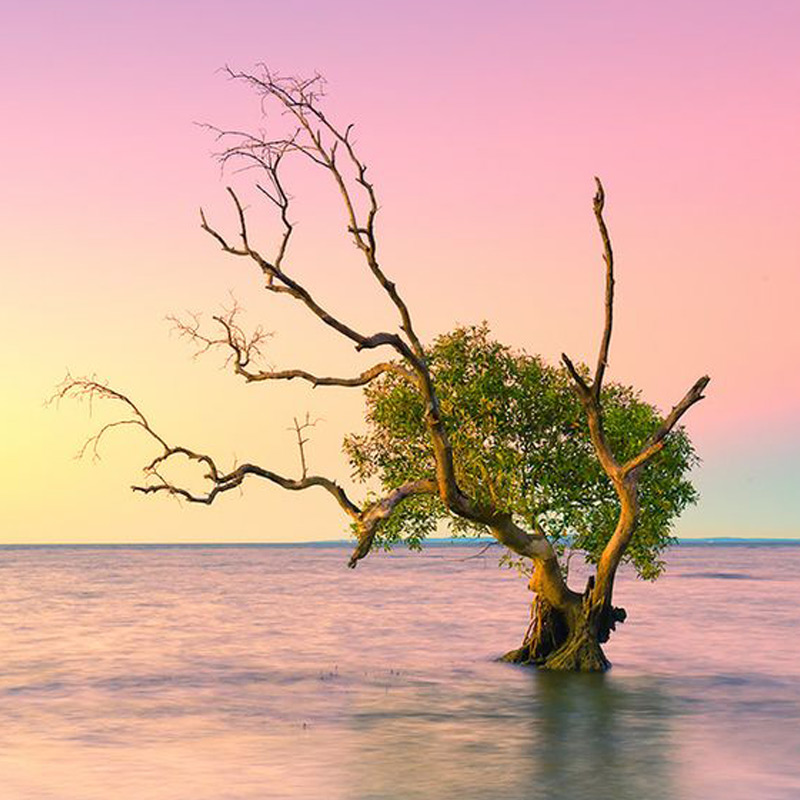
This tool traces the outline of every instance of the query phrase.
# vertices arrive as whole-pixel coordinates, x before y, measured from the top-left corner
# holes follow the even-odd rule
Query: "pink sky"
[[[5,520],[0,542],[338,539],[346,524],[327,496],[286,496],[277,489],[255,485],[207,510],[133,496],[127,489],[151,451],[125,434],[107,443],[100,466],[70,460],[93,425],[82,408],[42,409],[42,401],[67,370],[96,373],[137,398],[166,436],[229,459],[258,460],[290,474],[298,459],[286,427],[295,413],[324,417],[311,445],[312,468],[345,480],[349,468],[338,453],[341,435],[359,425],[359,397],[292,386],[242,386],[211,358],[193,361],[162,318],[185,309],[215,311],[232,289],[254,320],[277,332],[269,359],[279,366],[352,369],[367,363],[279,298],[262,294],[256,273],[223,257],[197,227],[200,203],[223,224],[231,221],[209,137],[193,121],[243,127],[260,125],[254,99],[214,71],[226,62],[244,70],[260,60],[286,73],[323,72],[329,79],[328,111],[338,120],[357,122],[358,141],[380,193],[383,264],[405,294],[426,339],[459,323],[487,319],[500,339],[555,359],[563,349],[576,358],[594,359],[601,321],[602,264],[591,212],[592,175],[601,175],[608,191],[608,218],[618,258],[618,306],[609,377],[640,386],[648,399],[666,409],[705,371],[713,377],[707,398],[686,421],[705,463],[696,478],[704,499],[678,525],[680,535],[800,535],[800,375],[800,239],[798,223],[800,104],[800,5],[794,2],[606,3],[338,3],[192,2],[116,4],[80,0],[19,5],[7,12],[0,58],[4,61],[3,302],[0,499]],[[298,176],[296,272],[336,309],[369,327],[392,326],[395,317],[338,231],[339,207],[323,176]]]

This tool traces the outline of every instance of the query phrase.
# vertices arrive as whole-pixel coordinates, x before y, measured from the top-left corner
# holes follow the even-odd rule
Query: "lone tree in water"
[[[216,332],[204,331],[197,320],[175,320],[179,331],[204,350],[225,349],[234,372],[248,382],[299,380],[318,386],[366,387],[367,433],[345,438],[345,449],[356,477],[372,485],[366,501],[359,505],[331,478],[308,474],[303,449],[305,424],[296,423],[302,469],[299,477],[287,477],[250,462],[226,472],[210,455],[172,443],[155,431],[134,401],[96,380],[67,378],[55,396],[115,400],[126,406],[130,416],[105,425],[86,445],[93,448],[108,431],[123,424],[141,427],[160,450],[144,469],[148,480],[133,491],[176,496],[190,502],[209,504],[253,475],[294,491],[318,486],[330,493],[350,519],[357,543],[348,563],[353,568],[375,547],[402,541],[416,548],[443,518],[460,533],[490,533],[529,575],[534,596],[532,617],[521,647],[504,656],[508,660],[562,670],[604,671],[609,665],[600,647],[626,613],[612,604],[615,575],[623,559],[631,562],[643,578],[656,578],[662,566],[658,556],[669,543],[671,522],[696,495],[685,475],[697,458],[678,420],[701,398],[710,378],[702,376],[664,418],[628,387],[604,383],[612,330],[615,262],[603,214],[605,195],[599,179],[593,206],[603,245],[606,276],[605,321],[594,371],[563,357],[558,369],[492,341],[486,326],[456,329],[425,348],[415,330],[410,311],[379,261],[376,219],[379,206],[375,190],[352,139],[352,126],[336,127],[321,110],[322,78],[286,78],[262,68],[254,75],[227,70],[231,78],[252,87],[264,103],[275,103],[293,123],[289,135],[274,137],[218,129],[222,164],[256,168],[263,182],[254,185],[274,208],[283,230],[271,256],[256,248],[244,206],[234,188],[227,188],[238,219],[238,238],[232,239],[210,224],[201,210],[201,226],[228,255],[251,261],[263,274],[267,291],[288,295],[358,350],[391,351],[391,356],[354,377],[321,377],[300,369],[276,371],[257,366],[264,332],[245,333],[235,308],[215,318]],[[307,159],[332,179],[342,199],[348,234],[399,314],[398,331],[362,332],[328,311],[287,265],[288,247],[294,231],[283,167],[288,158]],[[204,465],[209,490],[197,494],[164,476],[166,463],[179,456]],[[581,593],[567,586],[566,551],[581,552],[596,569]]]

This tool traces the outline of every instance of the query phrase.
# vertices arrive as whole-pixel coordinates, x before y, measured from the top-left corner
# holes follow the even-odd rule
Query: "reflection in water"
[[[571,675],[539,673],[534,676],[538,691],[538,713],[534,718],[534,726],[541,725],[536,741],[537,758],[534,779],[542,788],[542,796],[549,798],[591,797],[597,800],[611,800],[676,798],[673,774],[674,765],[669,736],[670,724],[669,701],[652,680],[628,686],[613,680],[611,675]]]
[[[497,683],[463,700],[457,694],[468,687],[432,685],[425,691],[405,692],[392,689],[372,711],[365,709],[351,718],[352,747],[357,756],[350,772],[355,784],[347,796],[353,800],[384,800],[438,798],[526,800],[530,798],[614,800],[673,800],[678,797],[673,776],[675,765],[670,739],[669,701],[653,681],[634,681],[626,687],[608,676],[531,673],[526,669],[503,664],[496,673]],[[459,705],[457,714],[452,714],[452,703]],[[525,672],[521,682],[518,675],[501,674]]]

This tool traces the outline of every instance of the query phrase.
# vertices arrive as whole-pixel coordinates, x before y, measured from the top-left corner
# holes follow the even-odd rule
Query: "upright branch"
[[[308,438],[304,438],[304,431],[315,426],[318,420],[311,421],[308,411],[304,420],[301,424],[295,416],[293,419],[293,428],[289,429],[295,431],[297,442],[301,466],[301,475],[303,479],[307,477],[307,466],[304,446],[309,442]]]
[[[600,179],[595,177],[597,190],[593,200],[593,209],[600,233],[604,248],[603,257],[606,267],[605,306],[605,323],[598,356],[593,387],[595,398],[599,400],[604,375],[608,361],[608,354],[612,330],[613,318],[614,283],[614,267],[612,246],[603,214],[605,199],[605,193]]]
[[[667,436],[689,408],[704,397],[702,393],[710,380],[708,376],[701,377],[671,411],[637,454],[623,463],[619,462],[608,443],[604,427],[601,396],[603,381],[607,365],[613,322],[614,282],[614,262],[612,245],[604,217],[605,193],[600,179],[595,177],[597,190],[593,200],[593,207],[603,246],[603,258],[606,268],[606,276],[604,326],[594,376],[589,382],[566,354],[562,354],[562,360],[573,379],[576,391],[586,413],[592,443],[599,462],[612,482],[620,503],[620,513],[615,530],[601,556],[592,592],[593,603],[598,607],[609,606],[615,573],[636,528],[638,509],[638,478],[641,470],[663,447]]]

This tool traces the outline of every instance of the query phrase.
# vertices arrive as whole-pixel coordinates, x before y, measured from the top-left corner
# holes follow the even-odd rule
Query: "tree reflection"
[[[670,740],[670,700],[654,679],[615,681],[612,676],[592,675],[571,675],[541,672],[534,675],[535,692],[531,758],[533,783],[541,787],[542,797],[555,798],[610,800],[675,798],[674,774],[674,761]]]
[[[668,695],[655,679],[615,679],[608,675],[513,671],[503,665],[506,681],[495,680],[502,675],[470,675],[454,684],[410,680],[384,689],[363,702],[350,719],[349,739],[351,784],[346,796],[360,800],[456,800],[584,800],[674,800],[677,794],[670,730],[673,713]]]

